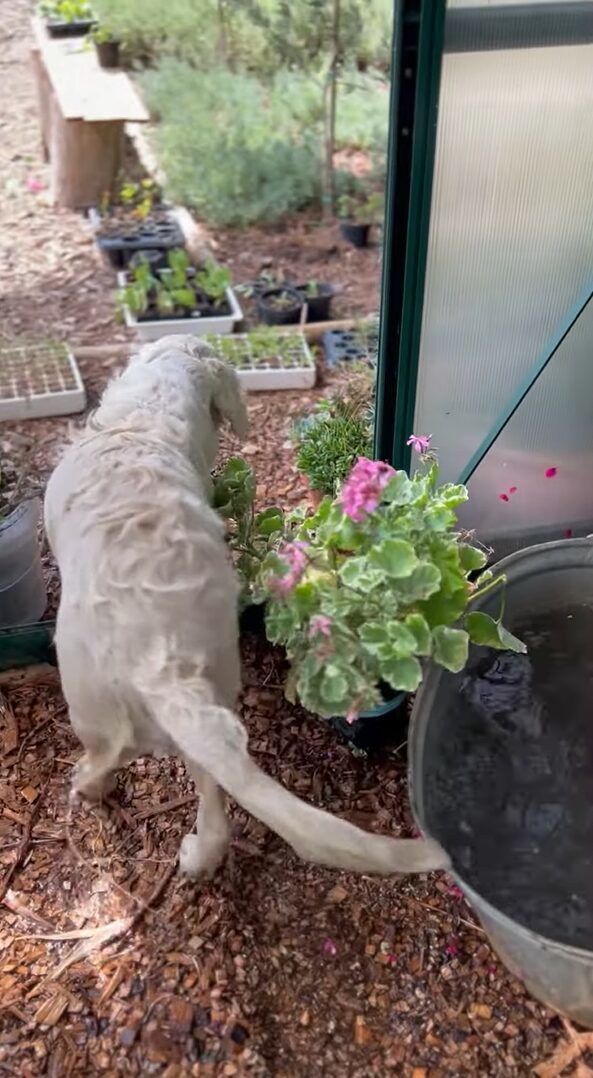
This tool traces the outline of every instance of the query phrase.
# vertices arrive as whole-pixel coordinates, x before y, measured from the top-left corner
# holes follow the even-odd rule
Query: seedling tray
[[[208,340],[220,358],[235,368],[243,388],[248,391],[261,391],[287,389],[310,389],[316,384],[316,369],[313,357],[303,334],[294,332],[283,336],[282,356],[256,357],[249,335],[239,334],[220,340],[209,336]]]
[[[88,218],[96,233],[96,243],[115,269],[122,270],[127,268],[133,255],[140,251],[155,250],[166,251],[175,248],[181,248],[185,246],[184,236],[173,211],[164,210],[157,221],[131,221],[128,228],[122,219],[120,233],[102,236],[100,230],[103,219],[101,213],[95,208],[88,210]]]
[[[364,361],[376,365],[376,356],[370,348],[361,339],[361,334],[354,330],[334,330],[323,333],[321,339],[325,354],[326,364],[331,368],[341,362]]]
[[[46,19],[45,24],[46,29],[50,37],[73,37],[86,35],[96,24],[95,20],[91,19],[77,19],[69,21]]]
[[[123,310],[126,325],[135,330],[137,338],[141,341],[154,341],[165,335],[190,335],[203,336],[210,333],[222,335],[231,334],[237,324],[243,320],[243,313],[236,296],[232,288],[226,288],[226,294],[228,305],[228,314],[202,315],[198,313],[185,317],[138,320],[125,304]],[[128,278],[125,271],[120,271],[116,277],[120,288],[125,288]]]
[[[0,343],[0,420],[17,420],[70,414],[82,411],[86,406],[86,393],[78,367],[70,350],[65,344],[49,341],[24,344]]]

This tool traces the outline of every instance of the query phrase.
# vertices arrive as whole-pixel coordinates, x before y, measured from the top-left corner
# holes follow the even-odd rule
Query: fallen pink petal
[[[463,893],[457,884],[452,884],[449,888],[449,894],[454,897],[459,898],[463,898]]]
[[[45,190],[45,185],[42,181],[37,178],[33,176],[29,176],[26,180],[26,187],[28,192],[34,194],[38,194]]]
[[[459,947],[455,941],[450,941],[447,945],[446,950],[446,954],[451,957],[457,956],[459,952]]]
[[[545,475],[546,478],[552,478],[556,476],[557,474],[558,469],[555,467],[551,467],[546,470]]]
[[[514,494],[516,493],[518,489],[516,486],[512,486],[509,490],[509,494],[513,495]]]
[[[506,493],[502,492],[498,496],[500,500],[504,502],[508,502],[509,501],[509,497]]]
[[[335,956],[337,953],[337,946],[334,941],[330,937],[324,941],[323,950],[324,954],[331,956]]]
[[[568,539],[572,538],[573,536],[573,529],[571,528],[566,528],[564,532],[564,537]]]

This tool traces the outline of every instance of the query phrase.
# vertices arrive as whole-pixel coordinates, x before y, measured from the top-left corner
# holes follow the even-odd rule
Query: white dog
[[[285,839],[305,859],[345,869],[384,873],[423,871],[447,866],[446,854],[431,840],[395,840],[367,833],[296,798],[258,768],[248,754],[246,732],[234,712],[240,685],[236,579],[228,558],[221,521],[209,505],[210,475],[218,449],[217,424],[226,418],[238,436],[246,436],[246,412],[234,370],[214,358],[208,346],[195,338],[174,336],[142,348],[123,373],[109,385],[85,432],[68,450],[49,481],[44,505],[47,534],[61,572],[62,592],[55,635],[63,687],[74,728],[86,751],[75,774],[74,791],[100,798],[117,768],[144,753],[183,755],[201,794],[196,833],[185,836],[180,851],[180,869],[190,875],[211,874],[224,857],[230,835],[221,788]]]

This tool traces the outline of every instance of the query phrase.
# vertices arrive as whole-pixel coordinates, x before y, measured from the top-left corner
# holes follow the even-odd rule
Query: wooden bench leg
[[[122,159],[124,134],[124,125],[122,121],[92,123],[80,120],[64,120],[56,100],[51,104],[51,139],[49,148],[51,167],[51,196],[55,205],[66,208],[83,209],[99,204],[104,194],[113,190]]]
[[[31,56],[39,110],[42,150],[43,159],[46,163],[49,159],[49,147],[51,139],[51,101],[53,94],[52,88],[44,65],[42,61],[39,49],[33,48],[31,52]]]

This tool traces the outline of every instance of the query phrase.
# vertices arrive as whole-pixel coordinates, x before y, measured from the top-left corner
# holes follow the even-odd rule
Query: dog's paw
[[[207,841],[203,835],[191,833],[182,838],[179,853],[179,869],[182,874],[194,879],[212,877],[225,858],[228,846],[228,835],[211,837]]]
[[[92,802],[99,801],[112,792],[117,784],[117,777],[113,771],[105,772],[94,766],[92,761],[86,753],[74,768],[70,798],[74,800],[82,797]]]

